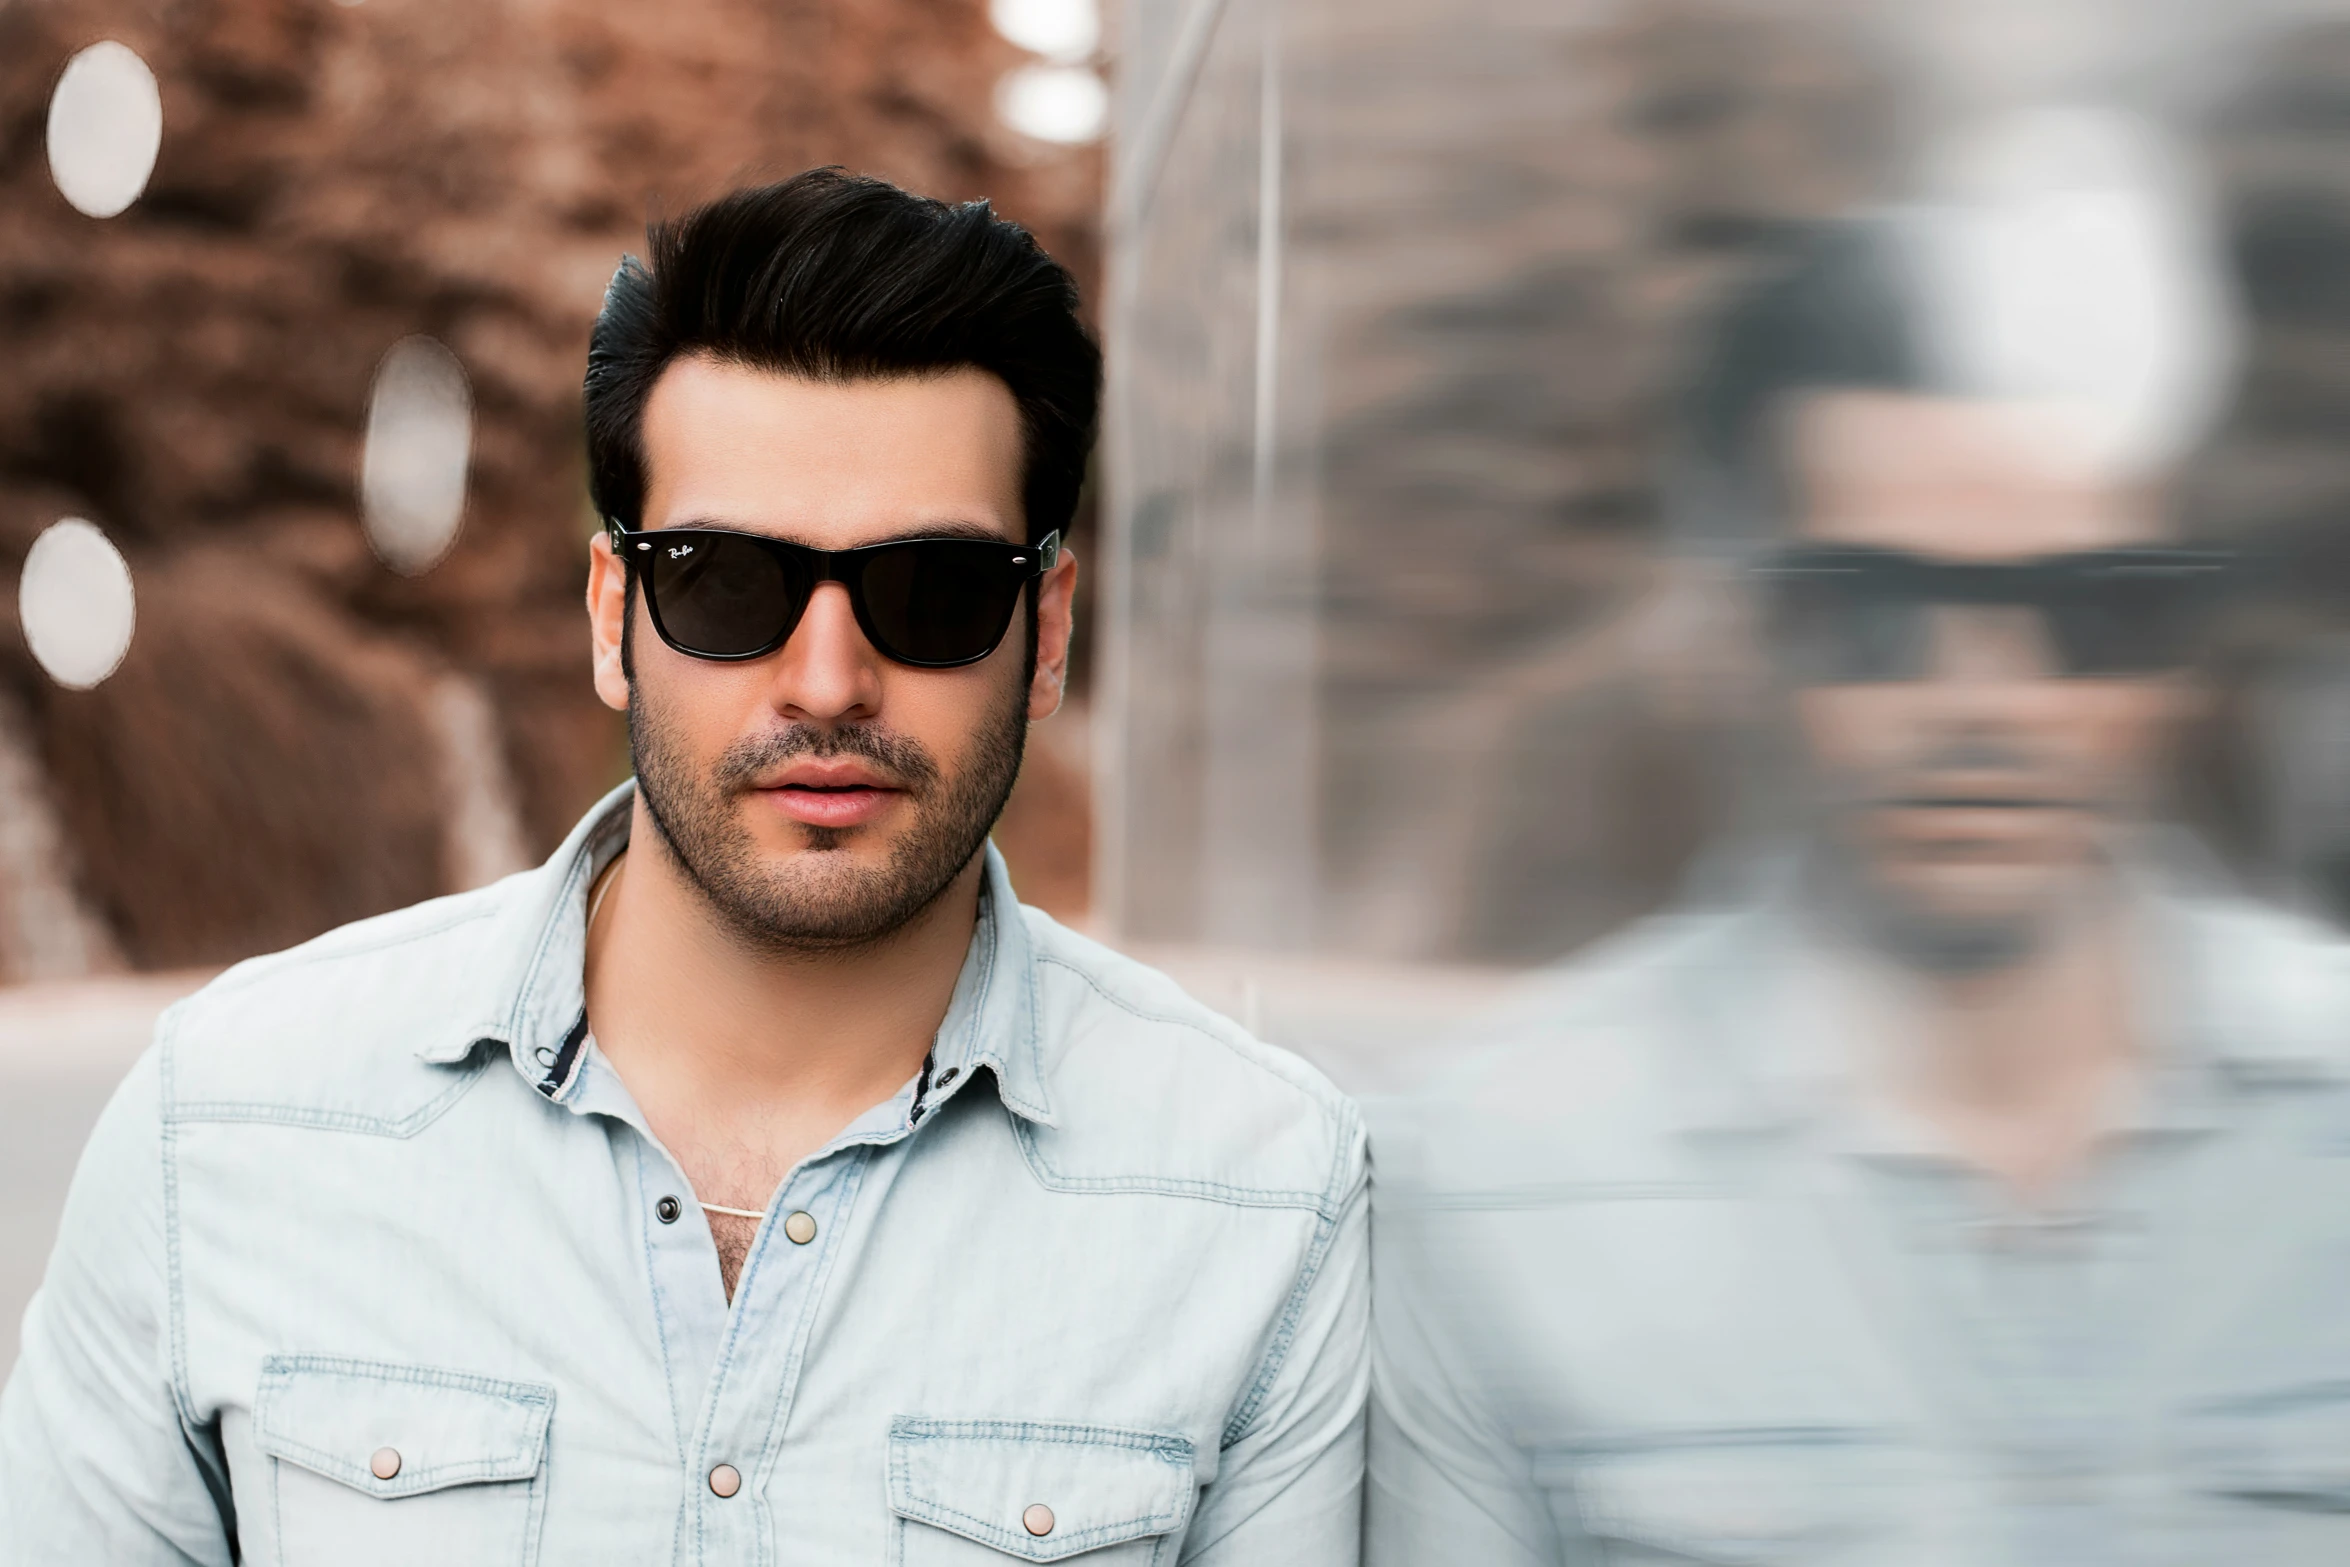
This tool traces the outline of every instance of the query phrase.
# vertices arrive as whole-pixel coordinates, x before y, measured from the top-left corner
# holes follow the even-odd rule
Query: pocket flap
[[[469,1483],[525,1480],[537,1474],[543,1458],[554,1399],[553,1388],[431,1368],[319,1356],[273,1356],[265,1360],[254,1412],[256,1441],[263,1451],[373,1496],[391,1499]],[[387,1449],[398,1458],[390,1477],[378,1477],[376,1457]]]
[[[2247,1500],[2294,1503],[2334,1510],[2350,1508],[2350,1384],[2324,1383],[2212,1403],[2199,1408],[2185,1424],[2184,1457],[2210,1491]]]
[[[892,1510],[902,1517],[939,1528],[1026,1560],[1046,1563],[1116,1543],[1171,1532],[1185,1523],[1195,1494],[1193,1444],[1183,1436],[1085,1425],[1003,1420],[939,1420],[899,1416],[890,1427],[889,1497]],[[1052,1514],[1049,1530],[1038,1536],[1023,1521],[1039,1503]]]
[[[1809,1560],[1864,1534],[1888,1482],[1881,1454],[1837,1438],[1798,1434],[1786,1439],[1582,1453],[1573,1469],[1572,1487],[1578,1524],[1588,1534],[1701,1560],[1750,1567]]]

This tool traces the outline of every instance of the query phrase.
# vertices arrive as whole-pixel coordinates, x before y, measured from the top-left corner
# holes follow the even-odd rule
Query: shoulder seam
[[[1193,1019],[1146,1010],[1104,988],[1091,973],[1057,954],[1039,952],[1033,961],[1061,967],[1080,979],[1103,1001],[1140,1020],[1183,1028],[1216,1044],[1261,1073],[1293,1089],[1319,1106],[1331,1119],[1343,1145],[1351,1104],[1334,1087],[1326,1093],[1279,1070],[1275,1065],[1254,1056],[1225,1035]],[[1254,1041],[1276,1051],[1281,1048],[1262,1041]]]
[[[1321,1222],[1331,1222],[1340,1211],[1353,1152],[1362,1142],[1360,1110],[1333,1087],[1322,1089],[1284,1073],[1276,1065],[1251,1055],[1232,1039],[1195,1020],[1144,1009],[1111,992],[1083,968],[1059,956],[1039,952],[1032,962],[1053,964],[1073,974],[1106,1003],[1136,1019],[1181,1028],[1221,1046],[1263,1078],[1286,1087],[1312,1108],[1330,1141],[1331,1173],[1320,1190],[1244,1187],[1214,1181],[1148,1176],[1072,1176],[1053,1169],[1030,1126],[1016,1123],[1013,1132],[1033,1176],[1050,1189],[1073,1192],[1144,1193],[1219,1201],[1238,1206],[1300,1209],[1315,1213]]]
[[[1347,1206],[1345,1202],[1328,1202],[1318,1210],[1314,1233],[1273,1337],[1261,1358],[1249,1389],[1228,1419],[1220,1439],[1220,1450],[1228,1450],[1246,1435],[1287,1361],[1308,1298],[1333,1245]],[[1331,1196],[1345,1176],[1356,1137],[1340,1138]]]
[[[1040,952],[1034,960],[1039,964],[1049,964],[1063,968],[1080,979],[1104,1001],[1138,1019],[1185,1028],[1228,1048],[1232,1044],[1216,1032],[1195,1020],[1164,1013],[1148,1011],[1105,989],[1095,976],[1067,959],[1054,954]]]
[[[243,991],[288,971],[342,958],[363,956],[435,937],[467,924],[495,916],[494,907],[478,907],[441,918],[419,928],[346,944],[321,945],[336,932],[288,950],[270,954],[228,971],[189,998],[190,1003],[201,1003],[212,997]]]

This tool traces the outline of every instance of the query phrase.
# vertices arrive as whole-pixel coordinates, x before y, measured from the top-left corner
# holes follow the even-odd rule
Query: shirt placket
[[[577,1112],[602,1114],[631,1145],[653,1309],[687,1484],[679,1541],[681,1560],[736,1563],[777,1559],[765,1499],[783,1448],[780,1439],[835,1265],[849,1252],[903,1155],[900,1146],[946,1094],[928,1063],[914,1084],[864,1116],[794,1170],[774,1195],[747,1253],[731,1307],[721,1287],[715,1244],[682,1171],[646,1127],[630,1095],[589,1043],[576,1082],[563,1099]]]
[[[715,1243],[682,1170],[652,1132],[626,1086],[600,1055],[575,997],[553,998],[529,1010],[539,1022],[525,1074],[544,1097],[578,1115],[599,1119],[632,1180],[649,1290],[650,1322],[662,1360],[684,1490],[675,1548],[678,1561],[742,1563],[777,1560],[771,1508],[786,1428],[811,1339],[843,1259],[852,1259],[904,1158],[906,1141],[939,1108],[968,1089],[981,1063],[1002,1077],[1001,1057],[986,1049],[992,978],[1000,956],[992,898],[983,900],[978,927],[934,1049],[915,1079],[795,1168],[772,1198],[745,1259],[731,1307],[721,1285]],[[588,871],[575,879],[582,930]],[[555,972],[568,969],[564,952],[547,959]]]
[[[694,1561],[736,1563],[775,1560],[770,1514],[761,1501],[769,1492],[783,1445],[780,1439],[834,1268],[851,1244],[866,1187],[884,1185],[903,1123],[887,1142],[833,1147],[799,1167],[775,1194],[745,1259],[731,1310],[721,1314],[718,1344],[699,1403],[699,1421],[690,1441],[689,1467],[698,1480],[690,1491],[688,1530]],[[708,1294],[719,1295],[713,1263]]]
[[[2121,1434],[2147,1327],[2145,1224],[2132,1197],[2137,1160],[2108,1155],[2111,1165],[2077,1190],[2074,1204],[2052,1211],[2018,1208],[1989,1176],[1949,1161],[1918,1156],[1861,1160],[1870,1195],[1913,1276],[1899,1296],[1912,1302],[1908,1332],[1920,1366],[1933,1366],[1941,1404],[1963,1441],[1983,1458],[1998,1501],[1981,1519],[1987,1560],[2093,1562],[2114,1559],[2129,1526]]]

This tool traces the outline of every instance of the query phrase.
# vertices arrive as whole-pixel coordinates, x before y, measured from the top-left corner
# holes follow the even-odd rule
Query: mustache
[[[2090,803],[2077,798],[2065,781],[2049,777],[2045,759],[2027,749],[1993,738],[1968,737],[1940,745],[1900,770],[1914,780],[1908,788],[1897,784],[1874,797],[1874,805],[1912,808],[2035,809],[2076,807]],[[2008,780],[2009,788],[1950,788],[1951,784],[1970,777],[1987,782],[1993,779]]]
[[[2051,770],[2047,760],[2031,750],[1998,740],[1969,738],[1942,744],[1861,788],[1850,803],[1876,808],[2002,810],[2093,809],[2098,802],[2082,796],[2077,780],[2064,770]]]
[[[1880,807],[1910,809],[2022,810],[2087,808],[2092,802],[2054,794],[2028,796],[1948,795],[1882,795],[1869,802]]]
[[[762,775],[801,758],[855,757],[872,765],[910,793],[921,794],[937,783],[942,771],[927,749],[910,738],[883,730],[853,725],[832,727],[800,722],[754,737],[736,741],[721,754],[714,767],[715,780],[730,791],[749,787]]]
[[[2042,758],[2023,747],[1989,738],[1968,738],[1941,744],[1917,759],[1910,769],[1923,774],[1983,773],[2027,775],[2042,769]]]

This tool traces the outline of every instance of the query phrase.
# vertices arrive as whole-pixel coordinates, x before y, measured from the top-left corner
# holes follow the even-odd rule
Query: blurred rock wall
[[[1671,618],[1662,456],[1698,324],[1812,224],[1882,195],[1893,95],[1845,0],[1647,0],[1635,5],[1560,5],[1547,0],[1293,0],[1269,12],[1232,7],[1198,61],[1152,202],[1118,255],[1119,469],[1129,619],[1118,721],[1103,742],[1118,791],[1104,867],[1105,916],[1124,937],[1155,944],[1352,958],[1509,964],[1552,958],[1664,901],[1727,807],[1716,728],[1663,711],[1672,656],[1689,641]],[[1128,34],[1129,80],[1151,80],[1146,45],[1173,57],[1183,36],[1172,25]]]
[[[1128,91],[1131,136],[1174,125],[1150,201],[1121,193],[1118,318],[1125,673],[1103,744],[1112,789],[1103,917],[1129,940],[1257,953],[1517,965],[1566,953],[1685,892],[1704,852],[1770,814],[1786,781],[1765,761],[1742,680],[1721,678],[1741,646],[1721,561],[1689,560],[1676,531],[1671,430],[1715,312],[1829,221],[1887,203],[1944,196],[1950,150],[2025,113],[2065,107],[2140,129],[2183,189],[2209,196],[2225,288],[2242,295],[2245,370],[2224,425],[2188,459],[2179,501],[2195,534],[2238,542],[2257,567],[2215,666],[2210,719],[2186,743],[2185,814],[2259,882],[2322,880],[2322,901],[2350,917],[2350,611],[2350,36],[2344,0],[2219,7],[2174,0],[1648,0],[1617,6],[1526,0],[1308,0],[1234,8],[1188,64],[1172,0],[1132,0],[1128,82],[1187,81],[1168,117]]]
[[[1021,55],[989,30],[982,0],[678,0],[654,7],[557,0],[45,0],[0,14],[0,585],[10,600],[30,541],[60,516],[88,516],[122,547],[137,583],[138,630],[124,665],[95,691],[60,689],[29,658],[14,613],[0,613],[0,764],[0,839],[0,974],[219,963],[479,879],[547,850],[588,802],[626,772],[625,733],[590,691],[581,596],[588,534],[577,405],[586,334],[606,278],[646,221],[742,180],[837,162],[952,200],[987,195],[1092,282],[1099,156],[1026,144],[993,123],[991,86]],[[446,343],[470,374],[476,422],[466,522],[451,555],[413,580],[388,572],[364,544],[354,497],[371,374],[391,343],[417,332]],[[165,118],[160,160],[144,198],[118,219],[84,218],[52,188],[43,145],[48,96],[68,58],[103,37],[128,43],[159,77]],[[1066,906],[1083,898],[1084,790],[1067,746],[1047,747],[1005,832],[1038,866],[1030,894]]]
[[[1416,0],[1377,0],[1397,25],[1356,29],[1345,6],[1332,10],[1330,118],[1313,148],[1324,168],[1322,225],[1373,213],[1382,266],[1345,266],[1328,302],[1325,485],[1325,851],[1340,911],[1332,933],[1351,947],[1503,962],[1542,961],[1590,940],[1670,897],[1694,852],[1732,810],[1718,735],[1668,716],[1661,688],[1688,639],[1669,594],[1665,456],[1696,338],[1727,296],[1776,263],[1807,228],[1886,195],[1899,125],[1892,86],[1848,0],[1659,0],[1605,9],[1493,0],[1491,37],[1455,33]]]

